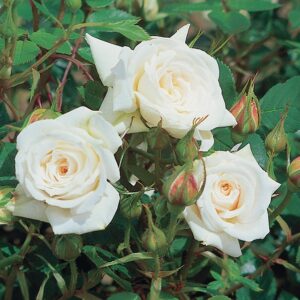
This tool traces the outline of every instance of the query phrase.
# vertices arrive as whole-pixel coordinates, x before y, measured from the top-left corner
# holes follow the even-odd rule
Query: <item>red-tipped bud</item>
[[[201,195],[203,183],[205,178],[203,164],[201,160],[197,160],[192,163],[184,165],[180,167],[176,167],[174,171],[167,180],[164,184],[163,189],[164,193],[168,200],[170,204],[178,206],[188,206],[194,204]]]
[[[257,97],[254,93],[254,85],[251,81],[248,93],[244,92],[241,97],[239,101],[232,107],[230,111],[236,119],[237,125],[233,129],[234,132],[242,135],[246,135],[254,132],[259,128],[260,124],[260,109]]]
[[[279,153],[285,150],[287,145],[287,137],[284,128],[284,124],[287,114],[283,114],[285,115],[281,116],[280,120],[270,133],[268,134],[266,138],[265,143],[267,149],[270,153],[275,154]]]
[[[290,190],[296,192],[296,191],[300,191],[300,156],[296,157],[291,163],[288,168],[288,185]]]
[[[54,119],[61,115],[60,113],[53,111],[54,110],[39,108],[41,109],[37,109],[32,112],[25,121],[23,125],[23,127],[25,127],[30,124],[31,124],[39,120],[50,119]]]

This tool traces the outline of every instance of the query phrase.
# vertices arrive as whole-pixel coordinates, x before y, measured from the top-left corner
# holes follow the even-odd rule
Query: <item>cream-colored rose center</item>
[[[216,181],[214,185],[214,189],[212,195],[212,200],[215,206],[216,211],[221,215],[229,211],[233,211],[239,208],[241,204],[241,189],[239,185],[240,184],[237,184],[233,178],[224,178],[220,177],[218,181]]]

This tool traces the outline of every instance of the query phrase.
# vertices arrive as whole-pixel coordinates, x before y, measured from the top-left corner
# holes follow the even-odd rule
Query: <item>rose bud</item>
[[[64,235],[59,235],[55,236],[52,244],[52,248],[54,255],[60,259],[67,261],[72,261],[76,259],[81,253],[81,248],[82,250],[83,244],[82,239],[80,235],[71,234],[68,234]]]
[[[205,117],[199,118],[194,120],[194,123],[192,127],[187,133],[177,144],[175,150],[179,163],[183,165],[184,163],[194,161],[192,160],[198,159],[200,146],[194,136],[195,131],[198,125],[204,121],[207,117],[206,115]]]
[[[242,141],[247,134],[255,132],[259,128],[260,124],[260,108],[257,97],[254,93],[254,85],[251,81],[248,93],[243,91],[240,99],[230,110],[230,111],[236,119],[237,125],[233,129],[233,133],[236,133],[232,136],[236,139],[235,141],[238,142]],[[241,139],[237,140],[237,138],[239,134]]]
[[[266,138],[265,143],[267,149],[270,153],[275,154],[279,153],[285,150],[287,145],[287,137],[284,128],[284,124],[287,114],[283,114],[285,115],[281,116],[280,120],[270,133],[268,134]]]
[[[295,192],[300,191],[300,156],[296,157],[291,163],[288,168],[288,186],[291,191]]]
[[[203,189],[202,189],[205,176],[204,175],[204,168],[199,164],[203,164],[201,160],[197,160],[192,163],[188,163],[180,167],[175,167],[175,170],[165,182],[163,186],[163,191],[168,200],[170,204],[177,206],[188,206],[194,204],[200,196]]]
[[[164,232],[155,225],[154,224],[152,218],[152,214],[150,210],[147,206],[144,206],[146,211],[148,223],[148,228],[144,233],[142,237],[142,241],[144,248],[148,250],[150,252],[156,253],[161,256],[162,256],[166,253],[167,249],[167,240],[165,235]]]
[[[24,128],[28,125],[33,123],[39,120],[52,119],[54,119],[61,115],[59,112],[56,112],[50,109],[45,109],[41,108],[35,110],[28,116],[23,125],[23,129]]]
[[[122,215],[127,219],[137,219],[140,217],[142,210],[142,205],[140,199],[140,198],[142,195],[141,193],[137,193],[126,197],[123,197],[120,202],[120,210]]]
[[[161,127],[162,123],[163,122],[159,122],[158,126],[156,127],[151,128],[147,134],[147,141],[150,148],[154,150],[161,150],[167,147],[170,143],[170,139],[168,134],[166,130],[165,130]]]
[[[82,4],[82,1],[80,0],[66,0],[66,2],[65,2],[67,7],[69,8],[74,12],[81,8]]]
[[[157,0],[143,0],[143,9],[144,15],[146,20],[149,21],[155,20],[155,19],[157,15],[159,10],[159,6]]]

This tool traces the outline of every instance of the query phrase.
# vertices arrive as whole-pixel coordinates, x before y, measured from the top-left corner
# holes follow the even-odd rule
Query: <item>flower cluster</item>
[[[203,51],[190,48],[185,42],[190,25],[185,25],[170,38],[155,37],[141,43],[133,49],[117,46],[95,38],[87,34],[86,39],[90,47],[101,80],[108,90],[99,113],[82,107],[51,120],[39,120],[27,126],[19,135],[17,140],[16,175],[19,182],[15,194],[14,215],[50,222],[55,234],[82,233],[103,229],[111,222],[119,204],[119,194],[113,186],[120,178],[119,169],[114,155],[122,143],[120,136],[149,131],[158,127],[157,137],[164,138],[165,133],[178,146],[175,152],[185,153],[178,157],[179,162],[161,190],[157,188],[169,201],[170,210],[178,205],[195,238],[207,245],[212,245],[233,256],[239,256],[241,252],[238,240],[251,241],[265,236],[269,231],[267,209],[272,195],[280,185],[260,168],[248,146],[237,152],[216,152],[210,155],[206,152],[214,145],[213,128],[236,125],[236,130],[241,129],[246,119],[250,121],[248,131],[242,130],[243,134],[256,131],[260,117],[250,118],[256,110],[257,100],[252,91],[230,111],[226,109],[219,81],[219,68],[216,60]],[[143,239],[148,248],[155,248],[146,236],[160,234],[165,249],[168,240],[162,231],[153,224],[151,215],[147,208],[149,228]],[[142,210],[140,202],[137,214],[133,214],[139,216]],[[242,105],[249,107],[244,112]],[[169,142],[159,143],[164,147]],[[139,202],[135,199],[130,204]]]

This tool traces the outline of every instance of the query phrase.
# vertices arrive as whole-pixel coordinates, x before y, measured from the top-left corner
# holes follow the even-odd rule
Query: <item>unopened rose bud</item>
[[[162,125],[161,122],[160,122],[157,127],[155,127],[151,128],[147,134],[147,141],[150,148],[156,150],[161,150],[167,147],[170,143],[170,139],[168,134],[166,130],[165,130],[160,126]]]
[[[179,163],[183,165],[183,164],[188,163],[198,158],[199,154],[199,150],[200,146],[194,137],[195,130],[199,124],[205,120],[207,116],[203,116],[205,117],[199,118],[194,120],[194,124],[184,137],[177,143],[175,151],[176,152]]]
[[[163,186],[163,190],[164,194],[167,198],[170,204],[177,206],[188,206],[194,204],[200,196],[204,179],[204,169],[201,160],[197,160],[192,163],[186,164],[180,167],[176,167],[173,173],[166,181]]]
[[[149,21],[155,20],[155,19],[157,15],[159,10],[159,6],[157,0],[143,0],[143,9],[145,17],[146,20]]]
[[[193,138],[194,130],[191,130],[193,131],[190,131],[177,143],[175,151],[176,151],[177,157],[180,164],[183,164],[187,162],[190,162],[198,158],[199,152],[199,147],[198,142]]]
[[[144,248],[148,250],[150,252],[156,253],[161,256],[162,256],[166,253],[167,249],[167,240],[165,235],[164,232],[155,225],[154,224],[152,218],[152,214],[149,208],[145,206],[147,216],[148,224],[148,228],[144,233],[142,237],[142,241]]]
[[[66,2],[65,2],[67,7],[69,8],[74,12],[81,8],[82,4],[82,1],[80,0],[66,0]]]
[[[4,38],[8,38],[16,36],[17,32],[17,27],[13,19],[13,4],[11,1],[8,5],[6,15],[4,22],[0,25],[0,36],[3,36]]]
[[[129,196],[125,196],[121,199],[120,204],[120,210],[123,216],[127,219],[135,219],[139,218],[142,212],[142,204],[140,200],[141,194],[142,193],[137,193]]]
[[[296,157],[291,163],[288,168],[288,186],[291,191],[295,192],[300,191],[300,156]]]
[[[245,136],[250,133],[254,133],[258,129],[260,125],[260,109],[257,97],[254,93],[254,86],[252,81],[251,83],[248,92],[244,92],[239,100],[230,110],[237,122],[237,125],[233,128],[233,132]]]
[[[66,261],[70,261],[74,260],[81,254],[81,250],[83,246],[83,244],[82,239],[80,235],[71,234],[67,234],[65,235],[59,235],[55,236],[52,244],[52,248],[53,252],[58,258]]]
[[[28,116],[23,125],[23,127],[27,127],[26,126],[35,122],[39,120],[52,119],[54,119],[61,115],[61,114],[50,109],[45,109],[42,108],[34,110],[29,116]]]
[[[285,115],[281,116],[280,120],[270,133],[267,136],[265,142],[266,147],[269,152],[273,154],[277,154],[285,150],[287,145],[287,137],[284,129],[284,125],[285,119],[287,114],[283,114]]]

